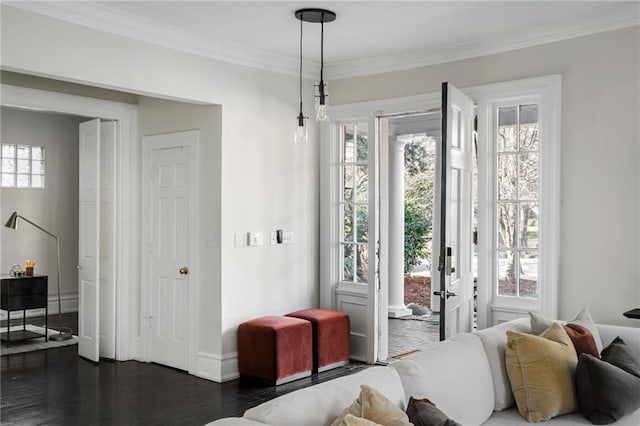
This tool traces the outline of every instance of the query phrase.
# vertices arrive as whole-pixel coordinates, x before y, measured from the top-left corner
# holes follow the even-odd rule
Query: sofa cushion
[[[342,412],[340,416],[332,423],[332,426],[338,426],[343,424],[347,416],[350,415],[384,425],[405,426],[411,426],[407,416],[404,411],[400,409],[391,401],[374,388],[366,385],[362,385],[360,394],[356,400]]]
[[[481,330],[476,333],[480,338],[486,352],[490,368],[493,384],[495,404],[494,405],[494,411],[501,411],[513,406],[515,402],[506,369],[505,362],[505,350],[507,342],[507,331],[515,331],[523,333],[531,333],[530,320],[527,318],[521,318],[511,321],[502,323],[486,329]]]
[[[574,375],[577,362],[577,357],[572,343],[563,327],[557,323],[553,323],[542,335],[538,336],[509,331],[507,333],[508,339],[506,351],[506,362],[507,370],[518,409],[521,415],[531,422],[543,421],[559,415],[574,412],[577,408],[577,403],[574,382]]]
[[[418,399],[410,398],[406,412],[409,418],[409,421],[415,426],[461,426],[460,424],[451,419],[434,405],[428,398]]]
[[[402,410],[406,409],[404,391],[399,376],[395,370],[387,367],[375,366],[355,374],[343,377],[289,393],[250,409],[245,412],[244,417],[272,425],[329,425],[341,414],[345,407],[357,398],[360,393],[360,385],[365,384],[378,390]]]
[[[566,321],[559,321],[560,324],[573,323],[584,327],[590,331],[595,341],[598,353],[603,349],[603,343],[598,332],[598,329],[593,320],[587,308],[583,308],[572,320]],[[538,313],[529,312],[531,322],[531,326],[533,334],[539,335],[547,329],[554,321]]]
[[[612,342],[616,337],[620,337],[625,341],[627,345],[633,348],[638,348],[640,351],[640,326],[633,327],[613,325],[598,324],[597,328],[603,344],[605,346]]]
[[[586,418],[594,424],[608,424],[613,423],[640,408],[640,378],[633,375],[616,366],[587,354],[582,354],[576,370],[576,385],[580,410]]]
[[[393,362],[391,366],[398,371],[404,387],[406,398],[427,398],[451,418],[462,424],[481,424],[492,414],[494,405],[494,395],[489,362],[479,337],[475,334],[462,333],[431,347],[427,350],[418,352],[402,360]]]

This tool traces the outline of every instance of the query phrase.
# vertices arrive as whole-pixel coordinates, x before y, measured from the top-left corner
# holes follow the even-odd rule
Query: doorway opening
[[[388,357],[399,357],[439,341],[439,305],[432,302],[432,278],[437,272],[437,262],[432,261],[438,257],[433,253],[434,193],[436,182],[436,166],[441,140],[441,111],[433,111],[380,117],[382,144],[388,147],[387,165],[388,183],[387,187],[389,240],[388,281]]]

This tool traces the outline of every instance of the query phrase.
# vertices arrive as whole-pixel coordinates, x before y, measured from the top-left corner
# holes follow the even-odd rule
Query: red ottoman
[[[312,325],[307,321],[291,317],[275,316],[267,316],[241,323],[238,329],[238,367],[240,375],[260,379],[277,385],[301,378],[310,376],[312,368]]]
[[[349,316],[343,312],[320,309],[306,309],[288,314],[287,316],[303,319],[309,321],[313,326],[313,362],[314,370],[319,372],[328,370],[337,367],[348,364],[350,357],[350,325]]]

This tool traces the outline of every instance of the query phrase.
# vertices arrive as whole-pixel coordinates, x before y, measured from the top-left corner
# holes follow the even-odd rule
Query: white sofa
[[[518,319],[474,333],[460,334],[425,351],[418,352],[405,359],[394,362],[389,367],[375,366],[361,372],[293,392],[274,399],[246,411],[242,418],[229,418],[217,420],[209,425],[247,425],[300,426],[329,425],[358,397],[361,384],[366,384],[378,390],[404,410],[410,395],[418,398],[427,397],[440,409],[451,418],[464,425],[503,425],[528,424],[519,414],[513,403],[504,363],[504,349],[506,342],[506,330],[530,331],[529,319]],[[617,336],[621,336],[628,344],[640,348],[640,328],[605,325],[597,325],[602,343],[606,346]],[[592,424],[578,412],[558,417],[544,423],[557,425]],[[640,426],[640,409],[621,419],[615,424]]]

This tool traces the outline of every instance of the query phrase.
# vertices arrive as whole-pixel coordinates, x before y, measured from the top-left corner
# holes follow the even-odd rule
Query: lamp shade
[[[18,216],[17,212],[13,212],[10,217],[4,225],[4,226],[8,228],[15,229],[17,228],[17,220]]]

